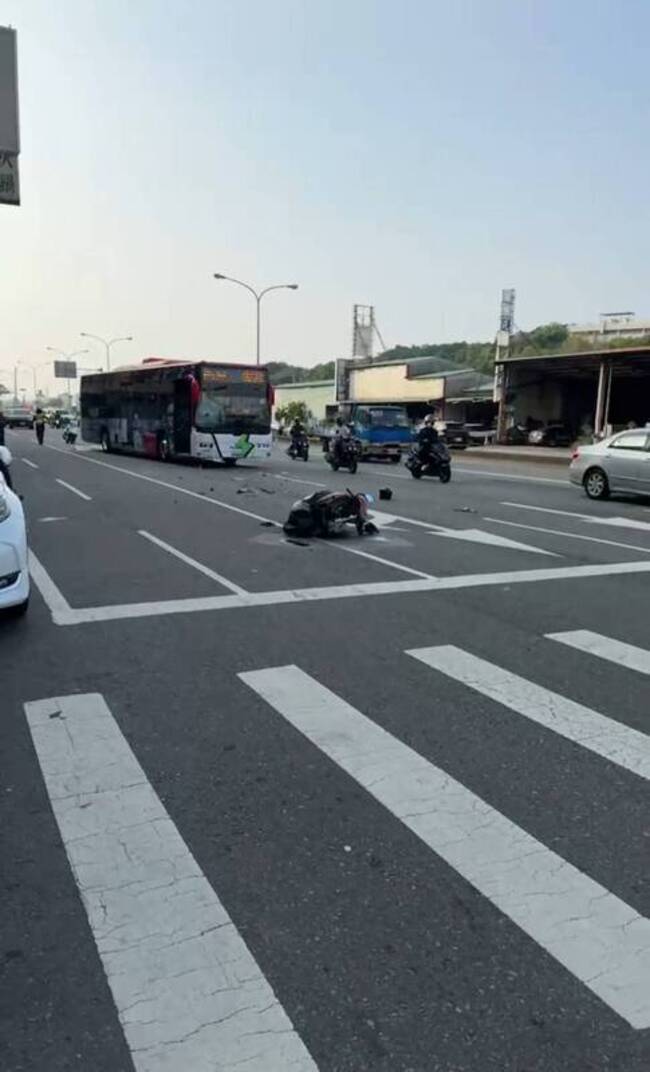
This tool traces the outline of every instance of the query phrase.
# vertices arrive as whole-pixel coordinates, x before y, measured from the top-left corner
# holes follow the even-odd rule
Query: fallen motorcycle
[[[286,452],[289,457],[293,460],[300,458],[307,463],[309,456],[309,440],[307,435],[303,434],[292,439]]]
[[[324,457],[334,472],[340,468],[347,468],[351,475],[356,473],[361,455],[361,444],[358,439],[351,437],[348,439],[330,440]]]
[[[437,476],[442,483],[448,483],[451,478],[451,460],[449,451],[445,443],[439,441],[434,443],[428,455],[423,456],[419,447],[415,444],[411,449],[405,463],[414,479],[419,479],[424,475]]]
[[[377,531],[375,525],[369,520],[368,507],[373,500],[371,495],[346,491],[317,491],[294,503],[288,518],[283,527],[286,534],[293,537],[332,536],[339,532],[348,524],[354,525],[359,535],[371,534]]]

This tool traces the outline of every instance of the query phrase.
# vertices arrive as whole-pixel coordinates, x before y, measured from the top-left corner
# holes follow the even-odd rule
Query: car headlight
[[[11,511],[8,499],[4,495],[0,493],[0,522],[5,520],[10,516]]]

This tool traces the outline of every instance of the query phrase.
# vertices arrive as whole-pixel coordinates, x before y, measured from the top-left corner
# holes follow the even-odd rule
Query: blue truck
[[[344,407],[346,416],[362,446],[362,455],[364,459],[380,459],[398,463],[401,457],[402,451],[408,450],[413,438],[413,431],[404,405],[383,405],[352,403]]]

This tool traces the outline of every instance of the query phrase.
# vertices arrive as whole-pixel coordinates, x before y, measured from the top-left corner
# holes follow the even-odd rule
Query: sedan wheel
[[[605,473],[602,469],[596,468],[588,471],[585,476],[584,481],[585,492],[589,498],[598,500],[607,498],[609,494],[609,487],[607,477]]]

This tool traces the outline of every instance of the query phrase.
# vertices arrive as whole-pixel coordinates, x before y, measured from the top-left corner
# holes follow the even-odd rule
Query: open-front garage
[[[640,347],[526,357],[502,357],[497,364],[497,391],[499,403],[499,434],[502,439],[508,428],[517,424],[532,426],[537,423],[561,422],[567,425],[575,437],[604,434],[633,424],[641,426],[650,420],[650,347]]]

